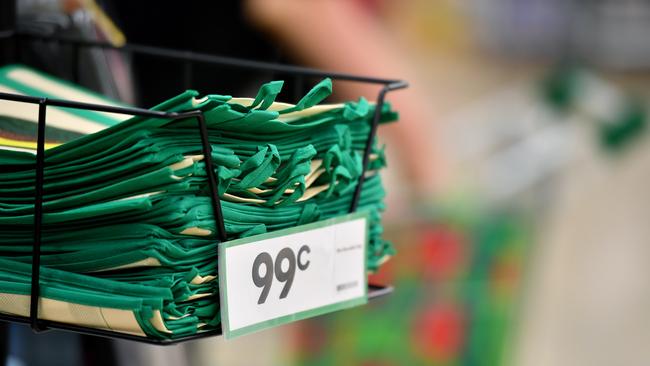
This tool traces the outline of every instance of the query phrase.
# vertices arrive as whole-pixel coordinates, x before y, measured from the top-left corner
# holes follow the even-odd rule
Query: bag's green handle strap
[[[310,90],[294,107],[289,108],[279,111],[280,114],[284,114],[292,112],[300,111],[311,107],[316,105],[332,94],[332,83],[331,79],[327,78],[321,81]]]
[[[265,84],[260,88],[256,97],[250,107],[252,109],[260,105],[259,109],[264,110],[268,109],[272,104],[275,100],[277,96],[281,91],[284,83],[284,81],[272,81]]]

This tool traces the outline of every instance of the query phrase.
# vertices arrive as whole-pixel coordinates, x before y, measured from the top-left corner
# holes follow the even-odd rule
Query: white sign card
[[[366,303],[367,299],[367,285],[366,262],[368,235],[368,218],[366,213],[356,213],[309,224],[223,243],[219,250],[219,277],[222,325],[225,337],[230,338],[278,325]]]

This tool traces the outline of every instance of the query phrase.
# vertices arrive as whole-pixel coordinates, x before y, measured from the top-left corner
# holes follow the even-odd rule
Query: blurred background
[[[380,139],[387,144],[389,166],[385,179],[389,196],[384,235],[394,243],[398,252],[370,281],[395,286],[394,294],[365,306],[227,341],[218,337],[165,348],[51,332],[33,337],[27,327],[15,326],[8,341],[9,365],[53,364],[188,365],[639,365],[650,361],[650,196],[650,140],[646,128],[650,98],[650,2],[639,0],[249,0],[243,2],[63,0],[6,0],[0,16],[5,27],[51,35],[75,36],[121,44],[125,42],[315,67],[327,70],[407,80],[412,87],[389,95],[388,101],[401,113],[401,121],[381,128]],[[72,51],[59,44],[39,43],[19,47],[23,62],[130,104],[149,107],[189,87],[201,92],[249,96],[261,83],[285,76],[259,72],[236,72],[198,65],[189,70],[175,63],[107,50],[79,51],[79,75],[71,71]],[[337,81],[331,101],[376,97],[376,88]],[[289,101],[317,81],[286,81],[284,100]],[[6,46],[0,50],[2,64],[10,61]]]

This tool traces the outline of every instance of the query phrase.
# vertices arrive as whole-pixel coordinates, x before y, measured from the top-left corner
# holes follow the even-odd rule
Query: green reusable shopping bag
[[[45,150],[41,272],[40,314],[43,318],[162,339],[174,339],[220,327],[216,252],[219,242],[207,183],[206,168],[216,173],[227,239],[231,240],[318,221],[346,214],[362,171],[362,154],[367,141],[375,106],[364,100],[339,104],[320,104],[331,92],[331,81],[325,78],[295,105],[275,102],[283,82],[265,83],[254,99],[214,95],[200,96],[189,90],[153,108],[160,111],[177,112],[200,110],[204,114],[211,146],[213,166],[206,166],[195,120],[136,117]],[[34,154],[23,146],[22,150],[0,148],[0,312],[28,315],[34,202]],[[383,148],[372,144],[370,165],[362,191],[358,209],[370,212],[368,270],[373,271],[393,252],[391,245],[380,237],[384,192],[378,171],[385,167]],[[381,110],[381,122],[397,119],[387,104]]]

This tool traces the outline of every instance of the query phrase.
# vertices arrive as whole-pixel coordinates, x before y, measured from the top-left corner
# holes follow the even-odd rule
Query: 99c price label
[[[357,213],[319,222],[220,244],[219,255],[219,280],[221,304],[222,325],[225,337],[230,338],[293,321],[365,303],[367,299],[366,254],[368,235],[368,221],[365,214]]]
[[[275,260],[275,266],[273,259],[269,253],[265,252],[260,253],[253,262],[252,275],[253,284],[263,289],[258,300],[258,304],[263,304],[267,297],[273,282],[274,277],[280,282],[285,283],[280,295],[280,299],[287,297],[295,276],[296,267],[303,271],[309,267],[309,260],[303,261],[303,254],[308,253],[311,251],[308,245],[304,245],[299,249],[297,257],[291,248],[287,247],[283,248],[278,254]],[[264,267],[264,275],[260,275],[260,270]],[[285,269],[282,264],[287,264]]]

